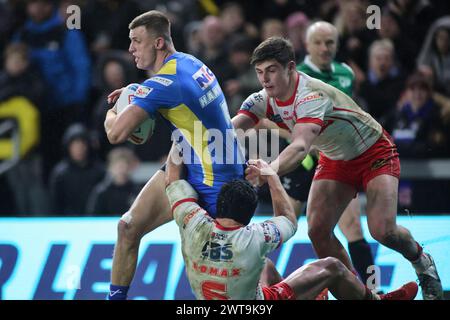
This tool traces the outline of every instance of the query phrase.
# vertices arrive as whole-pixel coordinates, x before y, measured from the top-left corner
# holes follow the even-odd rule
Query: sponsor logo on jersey
[[[156,82],[164,86],[170,86],[173,82],[172,80],[157,76],[150,78],[150,81]]]
[[[204,65],[197,71],[197,72],[193,74],[192,78],[195,80],[198,85],[202,90],[206,90],[215,80],[216,79],[214,75],[210,69]]]
[[[217,240],[222,240],[222,241],[227,239],[229,237],[225,234],[214,232],[211,233],[211,238]]]
[[[134,94],[135,96],[140,98],[144,98],[148,96],[148,94],[152,92],[153,88],[147,87],[142,85],[138,87]]]
[[[210,266],[199,264],[195,262],[193,264],[193,269],[198,273],[206,274],[214,276],[223,277],[236,277],[240,276],[241,269],[237,268],[218,268]]]
[[[297,104],[298,105],[313,101],[318,100],[323,98],[323,94],[321,93],[316,93],[309,95],[301,99]]]
[[[199,102],[202,108],[204,108],[212,102],[218,97],[221,96],[222,92],[222,91],[219,85],[217,85],[212,88],[212,89],[207,91],[204,95],[200,97]]]
[[[264,98],[263,100],[263,95],[259,93],[254,93],[252,96],[253,99],[257,102],[263,102]]]
[[[255,102],[251,99],[248,99],[250,100],[244,102],[241,107],[240,110],[244,110],[247,111],[251,109],[251,108],[255,106]]]
[[[200,211],[202,210],[202,209],[198,207],[196,208],[192,211],[192,212],[185,216],[184,220],[183,221],[183,229],[185,228],[188,223],[192,218],[192,217]]]
[[[279,243],[281,239],[281,235],[279,230],[274,223],[270,222],[265,222],[263,223],[262,223],[264,235],[265,242],[268,243]]]
[[[232,245],[229,243],[223,244],[211,241],[207,241],[203,247],[202,250],[202,255],[203,259],[207,259],[213,261],[230,261],[233,257]]]

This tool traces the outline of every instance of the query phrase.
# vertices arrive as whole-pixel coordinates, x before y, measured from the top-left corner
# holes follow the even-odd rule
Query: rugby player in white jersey
[[[432,256],[423,251],[407,229],[396,224],[398,183],[400,172],[400,163],[396,147],[388,133],[369,114],[365,112],[349,97],[335,88],[296,70],[294,51],[289,41],[275,37],[262,42],[254,51],[252,61],[263,90],[251,95],[244,101],[238,115],[233,118],[233,123],[236,128],[252,128],[261,118],[268,118],[291,132],[292,142],[270,165],[280,176],[295,169],[307,154],[311,146],[315,145],[320,152],[320,158],[309,194],[307,208],[308,233],[318,258],[333,257],[337,258],[351,270],[352,266],[347,252],[334,234],[334,229],[343,211],[359,190],[365,190],[367,197],[366,213],[370,233],[375,240],[401,254],[412,263],[420,282],[423,298],[428,300],[443,299],[442,286]],[[260,171],[250,166],[246,171],[248,180],[254,183],[262,181]]]
[[[300,268],[283,280],[266,255],[291,238],[297,230],[296,216],[293,208],[279,178],[266,162],[259,160],[249,161],[250,167],[257,172],[264,171],[262,178],[268,183],[273,203],[274,217],[261,223],[249,224],[257,205],[257,193],[250,183],[241,179],[236,179],[223,185],[217,200],[216,219],[211,218],[206,211],[197,204],[198,195],[188,182],[179,178],[182,165],[177,165],[172,161],[168,161],[166,176],[166,192],[181,235],[182,251],[189,283],[197,299],[237,300],[248,299],[278,300],[315,299],[324,288],[328,288],[337,299],[359,299],[413,300],[419,288],[415,282],[411,282],[392,292],[385,295],[374,294],[356,278],[344,264],[337,259],[331,257],[315,261]]]

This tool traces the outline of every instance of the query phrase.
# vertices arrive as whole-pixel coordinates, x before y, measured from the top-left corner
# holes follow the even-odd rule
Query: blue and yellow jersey
[[[173,137],[182,151],[184,163],[187,167],[187,179],[200,195],[208,212],[215,214],[215,200],[222,184],[234,178],[241,178],[243,174],[243,164],[244,160],[239,149],[238,142],[234,132],[225,98],[221,88],[215,76],[209,68],[193,56],[179,52],[176,52],[167,58],[159,72],[139,86],[131,103],[143,108],[153,118],[156,112],[160,113],[172,129]]]

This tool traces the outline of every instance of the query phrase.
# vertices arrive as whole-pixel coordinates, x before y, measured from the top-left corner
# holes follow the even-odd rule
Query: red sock
[[[423,252],[423,249],[417,241],[416,243],[417,248],[418,252],[417,255],[413,258],[412,259],[408,259],[409,261],[414,262],[418,260],[421,256]]]

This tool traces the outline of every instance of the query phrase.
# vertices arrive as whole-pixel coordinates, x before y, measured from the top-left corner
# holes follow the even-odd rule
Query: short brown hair
[[[290,61],[295,61],[295,53],[292,45],[290,41],[281,37],[271,37],[263,41],[254,51],[250,63],[254,65],[261,62],[273,59],[280,63],[285,68]]]
[[[133,162],[137,161],[137,158],[133,151],[126,147],[116,147],[109,152],[107,156],[107,161],[109,166],[119,161],[124,161],[128,163],[128,164],[132,164]]]
[[[140,26],[144,26],[149,34],[150,32],[157,37],[162,37],[166,42],[172,43],[170,31],[170,22],[167,16],[163,13],[159,11],[155,10],[151,10],[140,15],[134,18],[129,25],[129,30],[134,29]]]
[[[418,72],[416,72],[410,76],[407,81],[406,86],[407,89],[411,89],[420,88],[428,92],[432,92],[432,88],[431,84],[422,73]]]

